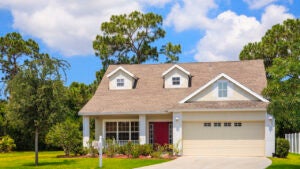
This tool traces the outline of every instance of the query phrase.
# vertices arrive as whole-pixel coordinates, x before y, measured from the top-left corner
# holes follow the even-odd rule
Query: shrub
[[[140,155],[148,156],[149,155],[153,152],[153,148],[152,144],[145,144],[143,145],[139,145],[140,153]]]
[[[6,135],[7,136],[3,136],[2,139],[0,136],[0,152],[8,152],[12,151],[12,149],[16,147],[16,144],[15,146],[14,141],[10,136]]]
[[[286,158],[289,152],[290,144],[289,146],[289,141],[285,139],[281,138],[277,138],[276,151],[276,156],[278,156],[280,158]]]
[[[114,138],[113,140],[109,139],[107,139],[106,142],[105,147],[103,152],[109,157],[113,157],[117,154],[118,150],[118,145],[116,144]]]
[[[133,148],[134,144],[130,141],[128,141],[128,143],[124,145],[125,147],[125,153],[129,158],[131,154],[132,155]]]
[[[62,123],[58,123],[58,124],[52,127],[46,136],[46,143],[54,146],[63,148],[64,151],[66,156],[69,156],[72,151],[80,144],[82,144],[81,139],[81,134],[79,128],[79,124],[76,123],[70,120],[66,120],[66,121]]]
[[[140,151],[141,153],[140,148],[142,146],[138,145],[133,145],[131,152],[132,157],[135,158],[137,158],[141,155]]]

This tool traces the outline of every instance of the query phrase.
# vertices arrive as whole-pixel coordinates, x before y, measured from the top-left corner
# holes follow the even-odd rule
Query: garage
[[[182,125],[183,147],[183,155],[218,156],[265,156],[265,144],[264,121],[183,121]]]

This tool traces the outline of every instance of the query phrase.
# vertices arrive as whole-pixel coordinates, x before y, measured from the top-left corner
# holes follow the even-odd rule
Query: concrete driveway
[[[138,168],[139,169],[263,169],[271,165],[271,161],[267,158],[263,157],[213,157],[191,156],[183,156],[171,161],[154,165]]]

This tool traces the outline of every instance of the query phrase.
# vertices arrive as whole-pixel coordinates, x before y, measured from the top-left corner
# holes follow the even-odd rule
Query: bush
[[[153,148],[152,144],[145,144],[143,145],[139,145],[140,153],[140,155],[148,156],[149,155],[153,152]]]
[[[81,139],[81,133],[79,129],[79,124],[70,120],[66,120],[65,122],[61,123],[58,124],[52,127],[46,136],[46,143],[54,146],[63,148],[64,151],[66,156],[70,156],[70,152],[74,151],[76,147],[80,144],[82,144]]]
[[[114,157],[118,152],[118,147],[120,147],[116,144],[114,138],[113,140],[109,139],[107,139],[106,142],[105,147],[103,151],[103,153],[104,153],[109,157]]]
[[[8,152],[12,151],[12,149],[16,147],[16,144],[15,146],[14,141],[10,136],[6,135],[7,136],[3,136],[2,139],[0,136],[0,152]]]
[[[281,138],[277,138],[276,149],[276,156],[278,156],[280,158],[286,158],[289,152],[290,144],[289,146],[289,141],[285,139]]]

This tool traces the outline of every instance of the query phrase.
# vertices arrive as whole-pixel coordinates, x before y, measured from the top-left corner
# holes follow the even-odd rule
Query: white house
[[[169,143],[177,147],[182,155],[229,156],[272,156],[275,150],[275,119],[266,112],[269,101],[262,97],[261,93],[266,84],[265,68],[262,60],[252,60],[250,61],[216,62],[200,63],[160,64],[126,65],[110,65],[95,94],[89,102],[80,110],[79,115],[83,115],[83,140],[84,146],[89,139],[89,118],[95,118],[95,140],[101,135],[105,138],[114,138],[121,144],[130,140],[139,144],[152,143],[162,144]]]

